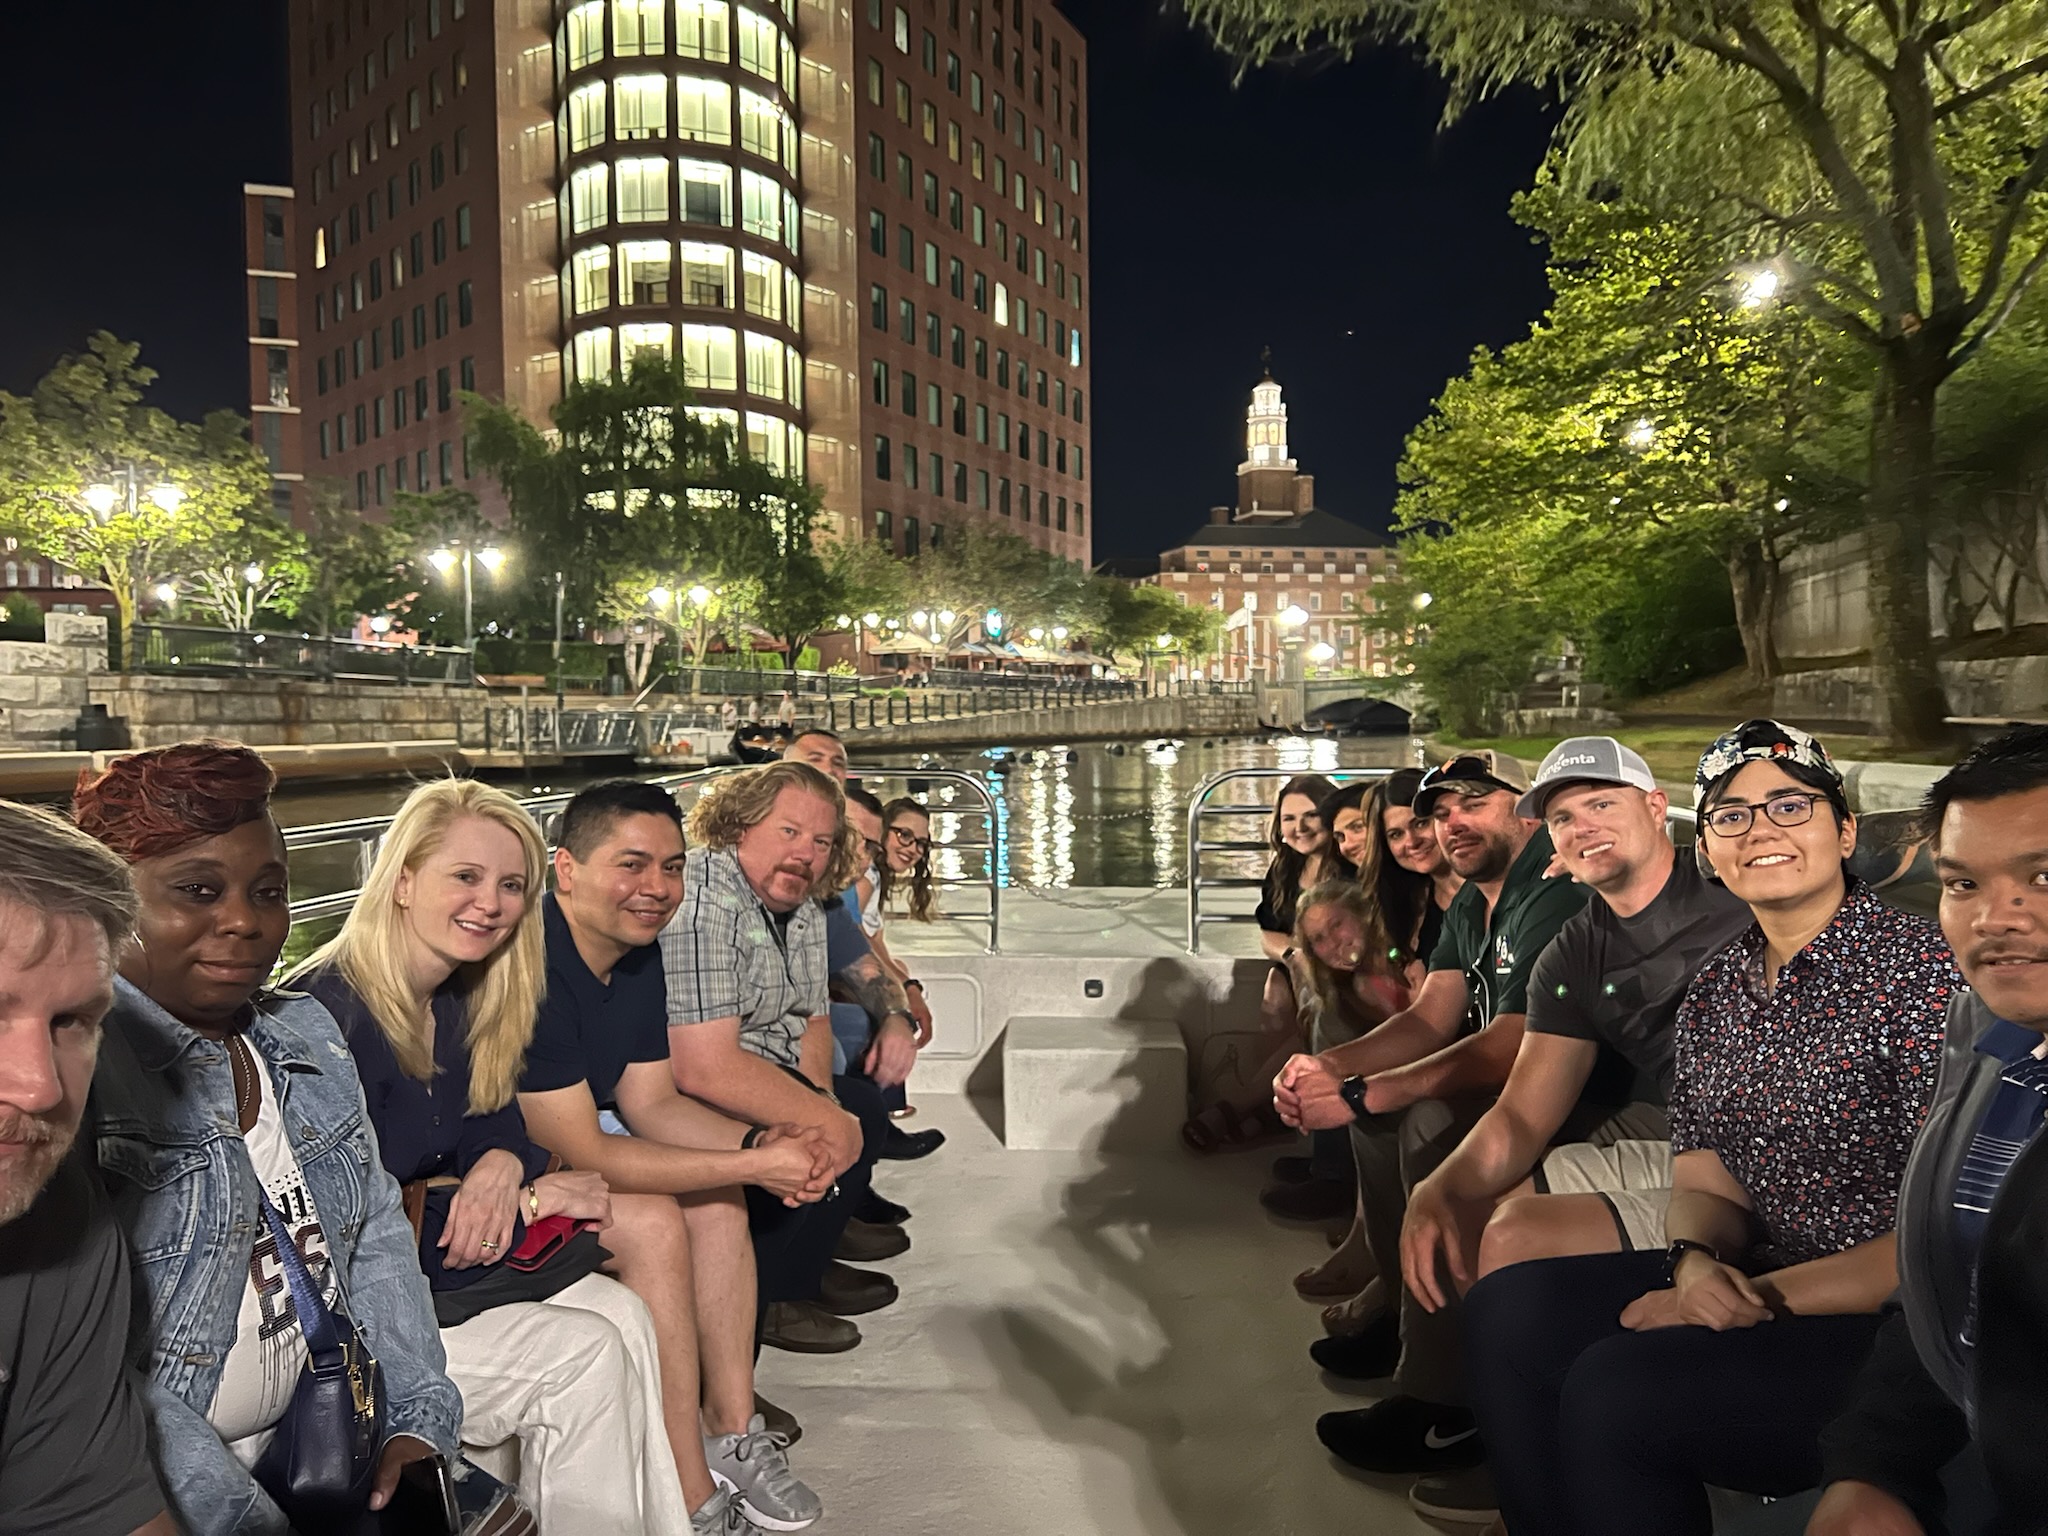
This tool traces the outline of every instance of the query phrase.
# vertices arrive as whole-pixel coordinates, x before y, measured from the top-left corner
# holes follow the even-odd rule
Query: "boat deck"
[[[884,1536],[1270,1536],[1430,1532],[1405,1503],[1405,1479],[1369,1479],[1341,1468],[1313,1438],[1317,1413],[1370,1401],[1331,1390],[1305,1355],[1320,1328],[1316,1309],[1293,1295],[1291,1276],[1328,1252],[1320,1233],[1271,1223],[1254,1200],[1270,1154],[1131,1156],[1005,1150],[980,1099],[914,1091],[918,1127],[943,1127],[949,1143],[923,1162],[881,1164],[877,1186],[913,1209],[911,1252],[882,1266],[903,1288],[897,1305],[859,1320],[866,1341],[849,1355],[819,1357],[763,1352],[760,1390],[798,1416],[807,1431],[791,1462],[828,1505],[816,1532]]]

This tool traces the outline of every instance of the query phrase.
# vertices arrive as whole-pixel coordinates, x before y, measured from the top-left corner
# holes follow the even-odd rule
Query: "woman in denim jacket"
[[[123,758],[75,794],[78,823],[130,861],[141,901],[140,942],[123,962],[88,1111],[104,1181],[129,1242],[136,1285],[130,1353],[145,1384],[164,1487],[177,1520],[197,1536],[286,1532],[286,1517],[250,1475],[307,1355],[262,1209],[264,1189],[284,1213],[302,1254],[329,1300],[342,1300],[384,1370],[390,1415],[372,1506],[382,1508],[407,1462],[456,1451],[461,1399],[448,1379],[431,1300],[395,1184],[381,1167],[352,1058],[332,1017],[312,998],[262,990],[290,930],[284,843],[269,811],[270,769],[242,746],[191,743]]]

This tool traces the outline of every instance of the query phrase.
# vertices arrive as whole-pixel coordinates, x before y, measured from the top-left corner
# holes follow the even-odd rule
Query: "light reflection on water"
[[[1272,741],[1080,743],[1071,748],[955,750],[915,758],[891,754],[873,761],[951,769],[980,776],[996,801],[997,876],[1006,886],[1178,886],[1185,881],[1186,805],[1201,781],[1226,768],[1272,766],[1291,772],[1326,772],[1341,767],[1397,767],[1414,763],[1414,744],[1406,738],[1293,738]],[[947,880],[980,880],[986,868],[982,849],[957,846],[984,841],[984,813],[950,784],[929,785],[936,874]],[[288,826],[395,811],[409,786],[392,780],[348,789],[287,793],[279,798],[280,817]],[[1217,818],[1206,834],[1213,839],[1256,841],[1264,837],[1263,815]],[[1266,862],[1262,854],[1212,856],[1203,867],[1212,874],[1260,874]],[[600,775],[555,775],[525,783],[498,781],[517,794],[555,793]],[[1222,793],[1230,803],[1270,802],[1280,780],[1236,784]],[[904,791],[899,779],[877,786],[885,800]],[[993,767],[1002,758],[1013,759],[1006,773]],[[856,746],[855,773],[864,760]]]

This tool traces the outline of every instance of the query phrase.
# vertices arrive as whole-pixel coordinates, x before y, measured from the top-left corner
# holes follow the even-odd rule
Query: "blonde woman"
[[[659,1319],[687,1318],[687,1243],[674,1199],[612,1194],[598,1173],[551,1169],[550,1154],[530,1140],[514,1095],[546,978],[540,899],[546,852],[538,827],[507,794],[471,780],[422,784],[405,802],[339,935],[305,962],[291,982],[316,996],[340,1022],[362,1080],[383,1163],[418,1214],[419,1260],[433,1291],[451,1376],[464,1397],[463,1443],[478,1450],[518,1440],[520,1486],[548,1531],[743,1533],[755,1530],[708,1474],[693,1395],[664,1412]],[[533,1222],[566,1216],[602,1229],[602,1249],[579,1232],[536,1269],[509,1265]]]

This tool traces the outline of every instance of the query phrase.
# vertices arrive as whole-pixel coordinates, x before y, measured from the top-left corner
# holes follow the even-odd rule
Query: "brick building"
[[[303,474],[338,478],[356,505],[373,513],[399,491],[465,486],[492,511],[496,487],[471,472],[455,393],[469,388],[543,421],[568,380],[611,374],[641,355],[681,357],[707,415],[729,425],[754,456],[820,484],[835,532],[881,538],[909,554],[965,526],[1013,529],[1075,560],[1088,554],[1082,41],[1047,0],[293,0],[289,34],[296,235],[298,374],[293,393]]]
[[[1155,582],[1191,604],[1208,604],[1224,614],[1226,627],[1209,675],[1236,680],[1284,677],[1288,646],[1298,643],[1308,666],[1386,676],[1390,672],[1385,635],[1376,621],[1379,590],[1397,568],[1391,539],[1314,507],[1313,477],[1303,473],[1289,453],[1286,408],[1281,389],[1268,373],[1254,389],[1247,415],[1245,460],[1239,464],[1237,505],[1213,507],[1209,521],[1161,556]]]

